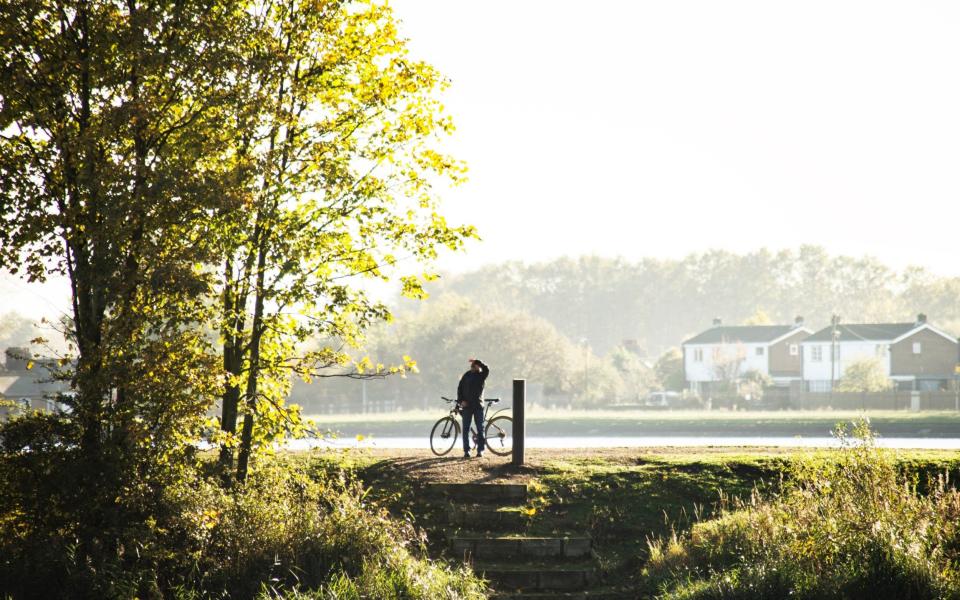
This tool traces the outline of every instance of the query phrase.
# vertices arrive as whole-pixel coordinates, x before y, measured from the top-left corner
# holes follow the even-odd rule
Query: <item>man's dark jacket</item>
[[[476,362],[480,370],[476,372],[469,370],[462,376],[458,386],[457,398],[458,402],[468,402],[471,407],[477,407],[481,405],[481,400],[486,380],[489,374],[489,368],[478,359]]]

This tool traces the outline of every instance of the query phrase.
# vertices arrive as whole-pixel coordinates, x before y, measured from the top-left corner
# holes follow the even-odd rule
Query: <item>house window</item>
[[[822,362],[823,358],[823,346],[811,346],[811,362]]]
[[[789,354],[792,356],[798,356],[799,354],[799,348],[798,344],[790,344],[789,347]]]
[[[763,356],[765,352],[765,349],[762,347],[757,347],[756,350],[756,355],[759,356]]]
[[[702,362],[703,360],[703,349],[701,348],[695,348],[693,352],[693,358],[695,362]]]
[[[922,345],[920,342],[916,342],[914,343],[913,344],[913,354],[921,354],[922,352]]]

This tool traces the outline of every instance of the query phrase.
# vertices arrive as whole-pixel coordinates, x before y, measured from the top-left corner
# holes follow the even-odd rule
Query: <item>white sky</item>
[[[517,258],[534,261],[566,254],[675,257],[715,247],[739,251],[818,244],[837,254],[874,255],[896,268],[916,263],[942,274],[960,275],[956,247],[960,171],[960,2],[803,1],[513,1],[393,0],[415,53],[438,66],[454,82],[445,102],[459,125],[453,152],[470,163],[470,184],[449,195],[447,211],[454,219],[477,224],[485,240],[465,256],[444,260],[445,267],[462,271],[483,262]]]
[[[944,275],[960,275],[956,232],[960,189],[960,2],[662,0],[658,1],[462,0],[393,0],[415,54],[438,66],[454,83],[444,100],[459,125],[450,150],[470,164],[470,183],[448,193],[445,211],[453,221],[477,224],[485,241],[441,262],[445,269],[466,270],[486,262],[513,259],[534,261],[579,254],[673,257],[717,247],[739,252],[818,244],[835,253],[875,256],[896,268],[916,263]],[[29,315],[52,314],[51,304],[68,310],[65,285],[40,289],[7,282],[0,278],[0,313],[14,309]]]

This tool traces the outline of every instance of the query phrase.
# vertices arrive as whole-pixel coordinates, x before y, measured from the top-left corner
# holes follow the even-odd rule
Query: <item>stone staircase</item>
[[[527,600],[552,598],[575,600],[622,600],[633,596],[624,592],[598,589],[602,580],[589,535],[568,534],[549,536],[526,535],[528,519],[521,511],[527,501],[527,489],[525,484],[475,484],[436,483],[428,485],[428,492],[446,505],[448,553],[472,565],[473,569],[490,581],[493,599]]]

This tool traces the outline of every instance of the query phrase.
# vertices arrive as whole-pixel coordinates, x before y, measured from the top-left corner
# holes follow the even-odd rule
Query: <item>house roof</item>
[[[707,330],[684,342],[684,345],[693,344],[732,343],[770,343],[794,331],[803,330],[791,325],[763,325],[759,326],[717,326]]]
[[[875,323],[871,324],[841,324],[837,326],[838,334],[838,341],[891,341],[901,337],[915,329],[923,326],[916,323]],[[833,326],[829,326],[817,331],[803,342],[828,342],[832,340]]]
[[[49,377],[37,373],[19,374],[0,375],[0,396],[8,399],[41,397],[66,391],[68,387],[65,382],[55,381],[50,381]]]

